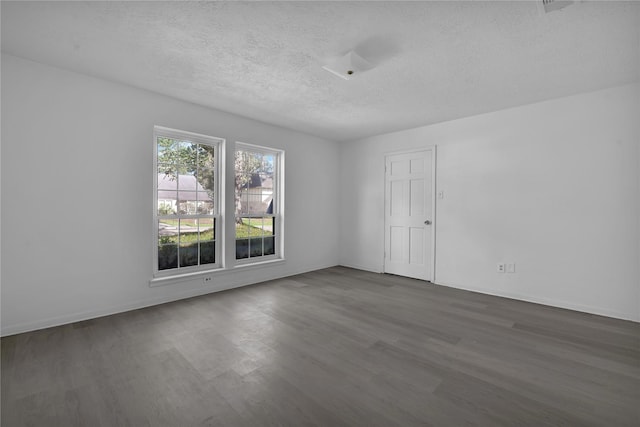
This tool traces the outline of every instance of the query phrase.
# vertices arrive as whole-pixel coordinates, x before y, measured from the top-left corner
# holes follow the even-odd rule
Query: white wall
[[[445,193],[445,198],[436,202],[436,283],[627,319],[640,320],[639,228],[640,208],[639,153],[640,85],[635,84],[526,106],[350,142],[341,146],[341,264],[373,271],[383,271],[384,153],[437,144],[437,188]],[[497,262],[516,262],[516,274],[496,273]]]
[[[57,69],[2,54],[2,150],[1,169],[2,335],[78,320],[339,264],[375,271],[383,271],[384,153],[438,144],[438,188],[446,192],[437,205],[436,283],[640,321],[640,202],[639,149],[640,85],[625,86],[361,140],[342,145],[122,85]],[[152,241],[152,129],[155,124],[246,142],[286,149],[286,263],[257,270],[246,270],[216,275],[210,287],[197,280],[150,289]],[[496,274],[496,262],[517,262],[516,274]],[[339,206],[334,215],[326,215],[327,206]]]
[[[2,159],[1,163],[2,207],[2,335],[9,334],[101,315],[335,265],[338,261],[336,217],[326,213],[326,206],[337,206],[338,147],[335,143],[218,111],[208,109],[130,87],[65,71],[2,54]],[[275,266],[216,275],[211,286],[204,286],[202,279],[171,285],[151,288],[153,228],[152,223],[152,133],[154,124],[225,138],[231,151],[236,140],[284,149],[286,153],[286,263]]]

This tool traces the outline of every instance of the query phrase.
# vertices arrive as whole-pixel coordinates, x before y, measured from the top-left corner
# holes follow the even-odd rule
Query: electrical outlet
[[[500,273],[505,273],[505,264],[503,263],[498,263],[497,266],[497,272]]]
[[[211,276],[207,276],[203,278],[203,282],[206,283],[210,283],[212,281],[212,277]]]
[[[510,263],[508,264],[507,265],[507,273],[515,273],[515,263]]]
[[[437,197],[440,199],[444,199],[444,192],[445,191],[441,190],[437,192]]]

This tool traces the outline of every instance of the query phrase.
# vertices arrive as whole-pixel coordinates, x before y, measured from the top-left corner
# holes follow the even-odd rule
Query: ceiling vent
[[[573,0],[539,0],[538,5],[539,10],[541,14],[544,14],[559,10],[560,10],[577,2]]]

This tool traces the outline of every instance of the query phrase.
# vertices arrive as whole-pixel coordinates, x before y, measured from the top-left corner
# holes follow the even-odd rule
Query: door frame
[[[383,210],[386,209],[388,196],[386,186],[386,165],[388,157],[391,156],[429,151],[432,151],[431,170],[431,185],[432,195],[431,200],[432,212],[431,225],[432,229],[430,247],[431,248],[430,255],[431,260],[426,261],[431,264],[431,273],[427,280],[432,283],[435,283],[436,265],[436,228],[437,224],[436,205],[437,196],[436,191],[437,145],[430,145],[425,147],[384,153],[382,169],[383,174],[384,196],[384,203]],[[385,252],[388,238],[387,233],[387,216],[384,211],[383,234],[382,272],[386,274],[386,259]]]

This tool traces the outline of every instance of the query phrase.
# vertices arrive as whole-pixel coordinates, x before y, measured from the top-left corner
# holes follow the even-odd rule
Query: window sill
[[[271,259],[263,261],[243,263],[241,264],[236,264],[233,268],[233,270],[240,270],[265,267],[277,264],[284,263],[286,259],[282,258],[274,258],[276,259]]]
[[[198,280],[204,281],[205,278],[210,277],[223,275],[245,270],[249,270],[262,268],[285,263],[285,258],[278,258],[259,262],[236,265],[231,268],[219,268],[208,270],[173,275],[169,276],[157,277],[149,280],[149,287],[157,287]],[[209,283],[202,283],[206,285],[213,284],[214,280]]]

